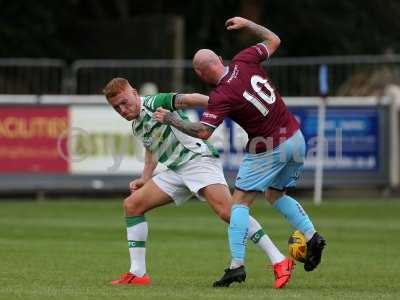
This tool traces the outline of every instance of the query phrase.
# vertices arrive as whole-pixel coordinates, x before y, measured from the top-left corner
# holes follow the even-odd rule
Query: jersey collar
[[[140,101],[139,114],[137,118],[134,120],[139,119],[142,117],[143,111],[145,111],[144,101],[144,97],[140,96]]]
[[[220,84],[220,83],[225,76],[229,73],[229,66],[225,66],[224,69],[224,73],[222,75],[219,79],[217,83],[217,85]]]

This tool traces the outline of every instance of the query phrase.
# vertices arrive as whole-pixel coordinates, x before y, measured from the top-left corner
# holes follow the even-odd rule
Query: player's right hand
[[[144,179],[140,178],[135,180],[134,180],[129,183],[129,187],[131,192],[133,192],[139,189],[144,185],[146,181]]]
[[[240,17],[234,17],[229,19],[225,22],[225,23],[227,30],[232,30],[239,29],[245,27],[249,24],[250,21],[244,18]]]

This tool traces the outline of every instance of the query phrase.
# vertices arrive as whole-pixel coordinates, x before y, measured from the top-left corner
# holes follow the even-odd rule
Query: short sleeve
[[[223,121],[226,116],[230,113],[231,107],[230,102],[225,99],[222,97],[218,97],[218,95],[212,95],[211,93],[209,100],[207,109],[203,112],[201,119],[201,123],[205,124],[213,128],[217,128]]]
[[[269,57],[269,54],[267,46],[263,43],[259,43],[259,44],[254,45],[243,50],[236,55],[233,59],[233,61],[241,61],[249,63],[260,63],[265,60]]]
[[[160,94],[149,95],[144,97],[144,102],[143,102],[145,107],[152,111],[154,111],[159,107],[170,110],[170,111],[174,110],[174,100],[176,93],[158,93]]]

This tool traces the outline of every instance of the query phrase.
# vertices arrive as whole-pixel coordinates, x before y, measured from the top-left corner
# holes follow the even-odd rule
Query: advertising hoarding
[[[68,162],[60,154],[60,148],[68,158],[68,152],[66,140],[58,140],[59,136],[69,127],[68,114],[68,107],[64,106],[33,106],[23,105],[19,106],[6,105],[2,105],[0,111],[0,172],[4,173],[17,172],[29,172],[44,173],[51,172],[64,173],[68,172]]]
[[[141,173],[144,163],[144,149],[141,143],[132,134],[131,123],[120,117],[111,107],[104,105],[72,105],[70,108],[70,116],[71,122],[70,126],[68,147],[70,154],[70,169],[72,174],[136,174]]]

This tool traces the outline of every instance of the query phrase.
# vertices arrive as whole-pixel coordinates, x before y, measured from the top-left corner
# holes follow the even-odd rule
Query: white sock
[[[130,256],[131,262],[130,272],[134,274],[139,276],[143,276],[146,272],[146,268],[145,255],[146,251],[145,244],[147,239],[148,231],[148,226],[144,216],[132,216],[130,217],[126,217],[127,229],[127,236]]]
[[[304,235],[306,239],[306,243],[307,242],[312,239],[312,238],[316,232],[315,229],[311,229],[311,230],[305,232]]]
[[[274,244],[267,234],[264,231],[259,223],[250,215],[249,220],[248,236],[250,240],[265,252],[269,258],[272,264],[279,262],[285,259],[285,257]]]
[[[244,265],[244,261],[233,259],[231,260],[230,269],[235,269],[240,267]]]

